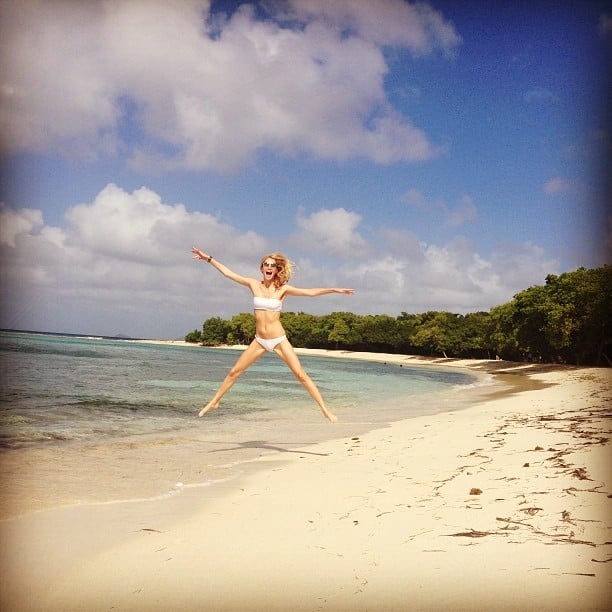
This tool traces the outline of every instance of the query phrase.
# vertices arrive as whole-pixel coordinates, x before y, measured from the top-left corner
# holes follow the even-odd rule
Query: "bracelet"
[[[213,258],[212,259],[212,255],[209,255],[207,259],[207,262],[210,263]]]

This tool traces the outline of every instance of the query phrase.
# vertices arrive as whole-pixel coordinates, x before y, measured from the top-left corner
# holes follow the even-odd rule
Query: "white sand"
[[[255,462],[259,468],[240,480],[206,490],[190,490],[166,501],[64,508],[3,522],[3,610],[457,610],[572,610],[609,609],[612,575],[610,410],[612,371],[606,369],[536,368],[530,378],[551,384],[545,388],[503,395],[461,411],[412,419],[359,436],[322,443],[301,454],[262,457]],[[474,368],[508,367],[503,363],[467,362]],[[393,356],[401,362],[424,360]]]

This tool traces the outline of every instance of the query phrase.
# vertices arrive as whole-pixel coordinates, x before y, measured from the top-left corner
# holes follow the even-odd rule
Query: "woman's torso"
[[[285,332],[280,320],[281,309],[284,297],[284,292],[281,288],[273,290],[260,285],[253,288],[254,308],[254,312],[256,327],[256,335],[262,338],[275,338],[284,335]]]

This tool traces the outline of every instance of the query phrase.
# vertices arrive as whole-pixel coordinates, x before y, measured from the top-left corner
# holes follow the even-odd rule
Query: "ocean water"
[[[353,436],[392,421],[449,410],[448,397],[477,382],[475,376],[456,369],[413,367],[338,358],[300,356],[302,363],[320,389],[329,409],[338,415],[341,423],[332,425],[324,419],[315,403],[278,357],[268,353],[240,378],[222,401],[220,408],[198,419],[197,412],[209,400],[240,353],[234,350],[141,343],[132,341],[0,331],[0,469],[4,487],[3,516],[65,504],[148,498],[166,494],[184,486],[200,486],[233,478],[242,473],[245,464],[266,453],[299,452],[320,440]]]
[[[5,447],[110,437],[115,438],[183,429],[194,425],[194,416],[213,394],[238,356],[238,352],[219,349],[151,344],[108,339],[8,332],[0,332],[1,427],[0,445]],[[396,366],[346,359],[301,356],[301,361],[320,389],[329,408],[342,419],[361,422],[382,423],[436,410],[416,396],[473,383],[473,377],[462,372],[433,368]],[[278,357],[267,354],[243,375],[222,401],[222,409],[207,414],[204,419],[218,429],[231,421],[256,418],[267,420],[285,415],[291,418],[320,418],[318,407]]]

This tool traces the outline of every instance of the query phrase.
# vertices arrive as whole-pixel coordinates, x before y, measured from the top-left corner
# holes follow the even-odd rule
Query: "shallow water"
[[[192,424],[194,414],[211,397],[238,355],[236,351],[167,345],[157,345],[125,341],[49,335],[2,332],[0,336],[1,414],[0,446],[11,447],[55,441],[113,438],[181,429]],[[473,383],[470,374],[438,368],[402,367],[354,360],[303,356],[301,361],[319,387],[330,409],[344,419],[355,421],[382,422],[428,413],[429,407],[415,396]],[[272,354],[265,356],[245,373],[223,400],[222,409],[208,414],[206,420],[217,428],[238,418],[275,418],[283,414],[295,419],[319,415],[317,406],[280,360]]]
[[[308,446],[324,439],[353,436],[391,421],[439,412],[449,408],[448,396],[478,380],[473,375],[454,369],[403,366],[347,359],[302,356],[301,361],[319,387],[329,408],[340,417],[340,424],[330,425],[322,416],[316,404],[276,356],[267,354],[246,372],[225,397],[219,409],[198,420],[197,410],[208,401],[239,354],[232,350],[139,343],[129,341],[8,332],[0,332],[0,449],[4,488],[3,511],[4,516],[61,504],[98,502],[166,495],[186,486],[201,486],[240,475],[245,464],[266,453],[306,453]]]

